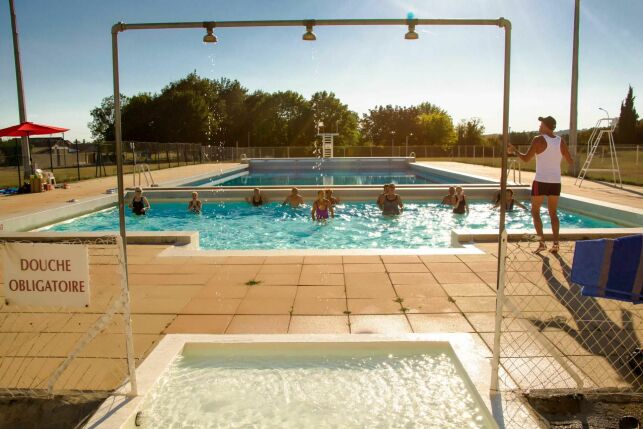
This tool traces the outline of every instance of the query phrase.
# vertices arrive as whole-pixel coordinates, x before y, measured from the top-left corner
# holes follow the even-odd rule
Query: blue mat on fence
[[[571,280],[582,286],[582,295],[587,296],[607,298],[631,302],[637,304],[643,302],[643,297],[641,293],[643,288],[643,234],[639,234],[615,239],[605,239],[580,241],[576,243],[572,269]]]

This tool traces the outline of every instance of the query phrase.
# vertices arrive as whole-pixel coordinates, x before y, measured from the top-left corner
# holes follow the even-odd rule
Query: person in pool
[[[335,197],[333,194],[333,190],[331,189],[326,189],[325,192],[325,196],[330,202],[332,206],[338,205],[340,201],[339,198]]]
[[[400,196],[395,193],[395,185],[392,183],[388,185],[387,192],[384,196],[382,200],[381,208],[384,215],[398,215],[402,213],[403,209],[403,204]]]
[[[146,215],[146,213],[151,207],[149,202],[143,194],[142,188],[136,186],[134,196],[128,206],[132,209],[132,212],[136,215]]]
[[[507,188],[506,193],[506,211],[513,211],[515,205],[521,208],[526,210],[528,208],[518,201],[514,199],[514,194],[513,190]],[[500,198],[498,198],[494,205],[494,208],[500,206],[501,202],[500,203]]]
[[[463,188],[458,186],[455,191],[456,191],[456,200],[454,206],[453,213],[460,214],[469,213],[469,209],[468,205],[466,201],[466,197],[464,193]]]
[[[382,193],[378,196],[377,203],[377,204],[381,211],[382,209],[383,211],[383,204],[384,198],[388,192],[389,184],[384,184],[383,189],[383,193]]]
[[[448,188],[448,195],[444,196],[441,203],[442,204],[454,206],[456,201],[455,192],[455,187],[452,186]]]
[[[188,211],[198,214],[200,214],[202,210],[202,203],[200,199],[198,197],[198,192],[192,192],[192,198],[189,202],[188,207]]]
[[[259,188],[254,188],[253,191],[253,195],[250,197],[246,197],[246,201],[256,207],[263,205],[265,201],[264,200],[263,196]]]
[[[313,221],[327,220],[330,213],[330,217],[334,217],[334,210],[333,205],[330,200],[327,199],[323,190],[319,190],[317,195],[317,199],[314,201],[311,212],[311,216]]]
[[[294,187],[293,187],[291,191],[291,194],[287,196],[282,205],[286,205],[288,204],[293,208],[298,208],[299,206],[304,204],[304,202],[303,198],[299,193],[299,192],[298,188]]]

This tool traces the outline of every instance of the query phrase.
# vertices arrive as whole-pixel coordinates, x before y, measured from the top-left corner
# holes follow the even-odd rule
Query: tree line
[[[316,92],[308,99],[294,91],[279,91],[271,93],[263,91],[250,92],[237,81],[224,78],[216,80],[199,77],[195,72],[169,84],[158,93],[140,93],[128,97],[121,94],[122,110],[122,131],[124,141],[185,142],[224,146],[311,146],[318,132],[336,132],[335,144],[339,146],[369,146],[412,145],[436,145],[444,148],[455,145],[501,145],[498,135],[484,135],[485,128],[479,118],[464,119],[455,124],[447,111],[426,101],[415,106],[376,106],[360,117],[338,98],[333,92],[323,91]],[[615,140],[617,144],[643,144],[643,126],[634,107],[633,90],[630,86],[622,105]],[[114,120],[113,97],[106,97],[91,113],[92,120],[88,125],[95,140],[114,141]],[[509,137],[512,143],[518,145],[528,145],[537,132],[512,132]],[[578,141],[584,143],[592,132],[588,129],[579,131]]]
[[[263,91],[250,92],[237,81],[224,78],[217,80],[203,78],[191,73],[184,78],[169,84],[157,94],[141,93],[131,96],[121,95],[123,140],[134,141],[173,142],[195,142],[204,144],[230,146],[307,146],[312,144],[318,132],[336,132],[335,144],[339,146],[371,145],[376,146],[395,144],[425,145],[477,144],[483,141],[484,127],[479,119],[464,120],[454,126],[452,117],[442,108],[427,102],[414,106],[377,106],[360,117],[338,98],[333,92],[323,91],[316,92],[308,99],[295,91],[279,91],[271,93]],[[114,116],[113,97],[106,97],[91,113],[92,120],[88,125],[93,137],[98,140],[114,141]]]

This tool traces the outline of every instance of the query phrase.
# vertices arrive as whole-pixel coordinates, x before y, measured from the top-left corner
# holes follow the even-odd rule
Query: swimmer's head
[[[140,194],[142,194],[143,191],[141,187],[136,187],[135,189],[135,193]]]
[[[454,194],[456,189],[455,188],[454,186],[450,186],[448,189],[449,195],[453,195]]]
[[[294,187],[291,190],[291,194],[293,195],[297,195],[298,193],[298,188]]]
[[[192,199],[197,199],[198,197],[198,192],[192,192],[191,195],[192,195]]]

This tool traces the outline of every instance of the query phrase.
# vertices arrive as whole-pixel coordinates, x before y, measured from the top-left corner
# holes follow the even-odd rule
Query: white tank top
[[[561,183],[561,170],[560,166],[562,157],[561,148],[561,139],[559,136],[551,137],[544,135],[540,135],[545,139],[547,146],[545,150],[541,153],[536,155],[536,170],[535,181],[547,183]]]

